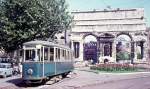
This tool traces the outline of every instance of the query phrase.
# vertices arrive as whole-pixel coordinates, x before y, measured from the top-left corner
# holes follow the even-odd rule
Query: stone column
[[[99,56],[102,57],[102,44],[103,43],[99,42],[99,52],[100,50]]]
[[[104,43],[101,43],[101,57],[104,57]]]
[[[83,40],[80,40],[79,43],[79,47],[80,45],[79,50],[79,61],[83,61],[83,51],[84,53],[83,48]]]
[[[116,41],[114,39],[114,42],[112,44],[112,56],[113,60],[111,61],[116,62]]]
[[[134,45],[135,52],[134,53],[135,57],[134,55],[134,60],[137,61],[138,61],[137,58],[137,46],[135,46],[139,43],[135,42]]]
[[[145,52],[144,47],[145,49],[144,45],[145,47],[144,42],[142,42],[140,43],[141,47],[141,57],[142,59],[145,58]]]
[[[99,62],[100,52],[100,47],[99,38],[97,41],[97,62]]]
[[[131,64],[135,63],[134,62],[134,60],[135,54],[134,56],[135,50],[135,45],[133,44],[135,44],[133,40],[131,43]]]
[[[143,59],[145,59],[145,62],[147,58],[148,60],[148,48],[146,42],[143,42]]]

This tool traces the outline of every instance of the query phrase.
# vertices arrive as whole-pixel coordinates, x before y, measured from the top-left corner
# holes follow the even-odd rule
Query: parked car
[[[4,77],[4,78],[8,76],[12,76],[13,72],[13,69],[10,63],[0,63],[0,76]]]

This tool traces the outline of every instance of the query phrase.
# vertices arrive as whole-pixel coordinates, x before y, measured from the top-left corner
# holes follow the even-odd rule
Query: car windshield
[[[4,65],[0,64],[0,68],[6,68],[6,65]]]

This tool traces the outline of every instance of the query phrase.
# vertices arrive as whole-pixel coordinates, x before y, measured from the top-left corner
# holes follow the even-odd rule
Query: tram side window
[[[68,51],[66,51],[66,60],[68,60]]]
[[[70,55],[68,50],[68,60],[70,60]]]
[[[60,49],[58,49],[58,58],[60,61]]]
[[[54,48],[50,48],[50,61],[54,61]]]
[[[70,60],[72,60],[73,56],[73,52],[70,52]]]
[[[64,58],[65,54],[65,50],[64,49],[62,55]]]
[[[64,59],[64,54],[63,56],[64,52],[62,48],[61,51],[61,58]]]
[[[37,61],[41,60],[39,59],[40,57],[40,49],[37,49]]]
[[[59,60],[60,58],[60,49],[58,48],[56,48],[56,59]]]
[[[43,46],[41,49],[41,61],[43,61]]]
[[[58,49],[56,47],[55,52],[56,56],[55,54],[55,57],[57,61],[58,55]]]
[[[25,54],[26,60],[30,60],[30,61],[34,60],[35,56],[35,50],[26,50],[25,52],[26,56]]]
[[[66,61],[66,50],[64,50],[64,57]]]
[[[44,60],[48,60],[48,48],[46,46],[44,49]]]

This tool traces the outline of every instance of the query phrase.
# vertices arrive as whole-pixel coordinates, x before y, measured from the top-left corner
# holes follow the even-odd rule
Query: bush
[[[133,66],[128,65],[130,64],[101,64],[94,66],[90,67],[90,69],[102,71],[106,71],[108,72],[111,71],[109,72],[122,71],[134,71],[137,69]]]
[[[126,52],[118,52],[116,55],[116,57],[117,61],[122,60],[130,60],[130,53]]]
[[[137,53],[137,59],[141,59],[142,58],[140,53]]]

